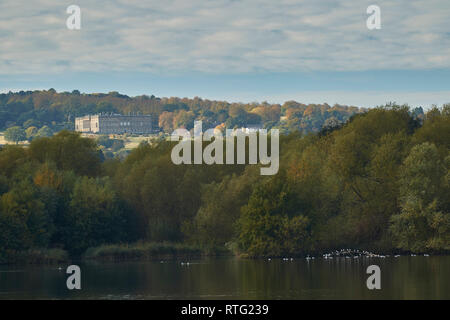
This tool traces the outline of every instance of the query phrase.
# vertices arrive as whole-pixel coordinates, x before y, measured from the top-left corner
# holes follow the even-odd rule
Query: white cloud
[[[280,0],[189,0],[149,1],[127,0],[101,1],[73,0],[82,9],[82,31],[68,31],[65,26],[67,3],[55,0],[36,0],[31,3],[27,0],[3,0],[0,4],[0,74],[16,74],[83,71],[145,71],[157,73],[197,72],[218,73],[242,73],[258,71],[279,72],[294,72],[310,70],[345,71],[365,70],[450,68],[450,32],[448,28],[450,5],[449,0],[378,0],[381,10],[382,30],[366,30],[366,8],[373,0],[352,1]]]

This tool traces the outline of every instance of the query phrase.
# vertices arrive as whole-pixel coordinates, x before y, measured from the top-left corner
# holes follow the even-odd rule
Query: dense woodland
[[[259,125],[269,129],[275,127],[280,129],[284,133],[296,131],[309,132],[319,132],[323,126],[332,126],[346,122],[352,115],[363,112],[361,108],[338,105],[330,106],[326,104],[304,104],[293,101],[286,102],[282,105],[278,104],[260,103],[231,103],[224,101],[214,101],[197,98],[160,98],[153,96],[140,96],[132,98],[115,92],[111,92],[107,94],[82,94],[76,90],[69,92],[58,93],[53,89],[44,91],[23,91],[16,93],[0,94],[0,130],[11,128],[22,131],[20,138],[31,140],[35,137],[49,136],[53,132],[57,132],[63,129],[74,130],[74,117],[90,114],[105,113],[136,114],[150,114],[154,116],[154,126],[159,128],[162,132],[171,133],[174,129],[184,127],[189,129],[193,127],[194,119],[203,121],[203,128],[209,128],[213,127],[228,128],[245,127],[249,125]]]
[[[415,252],[449,252],[450,246],[450,104],[419,115],[405,106],[388,105],[353,115],[344,125],[324,126],[320,132],[307,134],[297,131],[280,136],[280,170],[276,176],[261,176],[258,165],[173,165],[170,156],[174,142],[159,139],[150,144],[144,142],[124,159],[105,159],[95,140],[80,137],[77,133],[65,130],[53,136],[34,138],[28,147],[12,145],[3,146],[0,151],[0,260],[7,261],[14,253],[33,248],[61,248],[73,255],[82,254],[87,248],[112,243],[156,242],[189,243],[203,248],[226,247],[238,254],[255,257],[265,256],[304,255],[339,248],[367,249],[382,252],[406,251]]]

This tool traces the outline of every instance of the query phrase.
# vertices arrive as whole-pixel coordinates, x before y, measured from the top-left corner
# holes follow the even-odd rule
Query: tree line
[[[174,143],[163,139],[141,144],[124,159],[104,157],[96,141],[65,130],[51,137],[37,137],[26,147],[15,145],[2,146],[0,152],[0,260],[8,261],[8,255],[32,248],[62,248],[72,254],[81,254],[88,248],[104,244],[129,243],[138,241],[188,243],[204,248],[226,247],[241,255],[260,256],[304,255],[342,247],[380,251],[447,252],[450,248],[450,105],[432,109],[420,117],[406,106],[388,105],[357,114],[340,126],[325,127],[317,134],[302,134],[299,130],[280,137],[280,170],[276,176],[261,176],[257,165],[173,165],[170,156]]]
[[[65,129],[74,130],[74,117],[102,113],[137,114],[148,114],[153,115],[154,122],[153,127],[160,129],[162,133],[171,133],[174,129],[183,127],[191,130],[194,120],[201,120],[206,128],[230,129],[251,126],[257,126],[269,129],[278,128],[284,133],[299,131],[304,133],[318,132],[324,127],[332,127],[346,122],[353,115],[367,111],[354,106],[319,104],[304,104],[294,101],[288,101],[282,104],[272,104],[267,102],[257,103],[234,103],[204,99],[196,97],[192,99],[175,97],[165,98],[144,95],[135,97],[130,97],[116,92],[92,94],[82,94],[78,90],[57,93],[54,89],[44,90],[12,92],[0,94],[0,130],[14,129],[11,136],[15,143],[18,139],[29,140],[37,136],[41,136],[50,129],[53,133]],[[416,112],[423,112],[422,108]],[[38,134],[38,131],[45,131]]]

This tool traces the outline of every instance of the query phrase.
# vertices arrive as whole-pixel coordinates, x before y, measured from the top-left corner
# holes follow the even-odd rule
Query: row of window
[[[103,124],[102,122],[102,126],[108,127],[112,126],[113,128],[116,124],[117,123],[105,122]],[[119,125],[122,126],[131,126],[131,122],[119,122]],[[146,124],[144,122],[140,122],[138,123],[134,123],[134,125],[138,125],[143,126]]]

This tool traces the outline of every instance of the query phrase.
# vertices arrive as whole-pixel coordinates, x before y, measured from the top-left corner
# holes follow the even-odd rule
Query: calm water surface
[[[207,259],[190,261],[189,266],[181,265],[181,261],[105,263],[96,262],[80,263],[82,283],[82,290],[69,291],[66,287],[66,265],[56,266],[0,266],[0,299],[450,299],[450,256],[413,257],[403,256],[398,258],[361,258],[355,259],[335,258],[329,261],[318,257],[314,260],[297,259],[293,261],[273,260],[246,260],[233,258]],[[382,290],[369,291],[366,286],[366,267],[372,264],[380,265]]]

